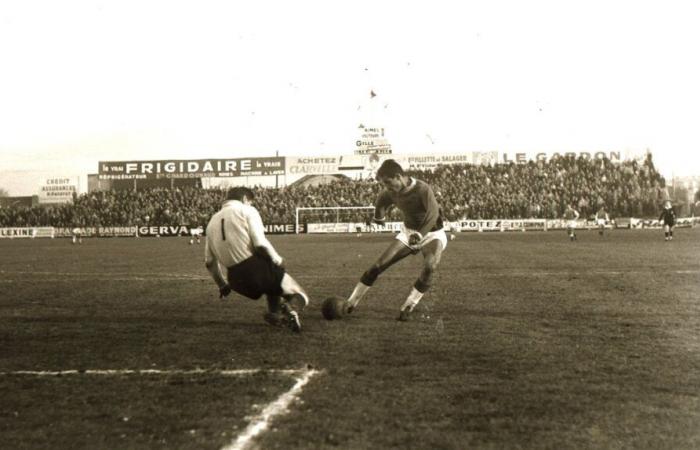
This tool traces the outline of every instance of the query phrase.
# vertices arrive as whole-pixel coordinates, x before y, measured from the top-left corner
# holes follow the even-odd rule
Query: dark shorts
[[[675,225],[675,221],[673,220],[664,220],[664,225],[672,227]]]
[[[278,266],[274,265],[270,259],[255,253],[253,256],[232,267],[228,268],[227,276],[230,287],[236,292],[252,299],[259,299],[263,294],[277,296],[282,294],[281,283],[285,273],[284,269]]]

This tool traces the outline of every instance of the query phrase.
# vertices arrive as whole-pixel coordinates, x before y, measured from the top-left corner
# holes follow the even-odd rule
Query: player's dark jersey
[[[394,205],[402,211],[404,219],[404,224],[407,228],[418,231],[424,235],[428,232],[438,230],[443,228],[443,221],[440,208],[433,191],[430,185],[423,181],[412,178],[409,186],[403,191],[398,193],[385,189],[379,195],[375,206],[377,214],[383,215],[390,206]]]
[[[572,209],[567,209],[564,214],[564,218],[567,220],[574,220],[578,218],[579,216],[578,212],[576,210]]]
[[[659,218],[659,221],[662,221],[665,225],[669,225],[671,226],[675,224],[675,220],[676,218],[674,210],[672,208],[668,208],[663,210]]]

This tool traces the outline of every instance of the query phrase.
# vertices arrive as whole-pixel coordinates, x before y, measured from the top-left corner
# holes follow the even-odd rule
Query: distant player
[[[71,230],[72,240],[72,244],[82,244],[82,229],[78,227],[76,227]]]
[[[665,201],[664,208],[658,220],[663,223],[665,236],[665,241],[669,241],[673,239],[673,229],[675,222],[676,217],[670,201]]]
[[[572,205],[568,204],[563,216],[566,221],[567,232],[569,237],[571,241],[575,241],[577,239],[575,231],[577,224],[577,220],[579,217],[579,213],[574,209]]]
[[[448,243],[444,229],[440,209],[433,190],[427,183],[407,176],[400,165],[395,161],[390,159],[384,161],[376,173],[376,179],[384,188],[380,193],[376,201],[373,222],[380,225],[385,224],[385,216],[389,208],[394,204],[403,214],[404,220],[401,231],[396,238],[370,268],[364,273],[346,302],[347,313],[352,313],[361,299],[372,286],[380,275],[391,266],[411,254],[423,253],[423,268],[401,308],[398,320],[406,321],[423,296],[429,289],[443,251]]]
[[[443,227],[446,233],[450,232],[449,233],[449,240],[453,240],[457,238],[456,233],[462,232],[458,222],[451,222],[445,221]]]
[[[205,253],[205,265],[219,288],[220,298],[228,296],[232,290],[250,299],[259,299],[263,294],[267,297],[268,311],[263,318],[272,325],[282,325],[286,323],[293,331],[298,332],[302,329],[299,314],[308,303],[308,297],[300,285],[287,273],[282,265],[283,260],[265,236],[262,220],[259,213],[252,205],[254,197],[253,191],[245,187],[235,187],[230,189],[221,210],[212,217],[206,228]],[[225,280],[220,270],[220,265],[226,268],[227,276]]]
[[[194,244],[196,241],[197,245],[201,243],[201,237],[203,234],[204,229],[200,226],[196,226],[198,227],[190,227],[190,229],[189,229],[191,237],[189,241],[190,244]]]
[[[609,216],[604,206],[601,206],[596,213],[596,221],[598,228],[600,237],[604,235],[605,227],[609,221]]]

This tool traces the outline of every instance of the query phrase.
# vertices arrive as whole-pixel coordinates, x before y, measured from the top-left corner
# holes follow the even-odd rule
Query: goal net
[[[348,232],[363,231],[366,223],[373,217],[375,206],[355,206],[353,207],[306,207],[296,208],[295,218],[297,234],[302,226],[307,233],[335,233],[339,232],[344,233]]]

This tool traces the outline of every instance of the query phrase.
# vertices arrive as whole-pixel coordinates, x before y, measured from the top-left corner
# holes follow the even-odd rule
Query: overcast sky
[[[320,1],[55,1],[3,0],[0,7],[0,186],[24,196],[27,177],[16,172],[30,170],[59,175],[95,173],[98,160],[213,158],[270,155],[352,154],[360,122],[384,127],[395,153],[457,152],[478,150],[521,151],[651,151],[664,175],[700,175],[700,80],[698,15],[692,1],[480,1],[476,2]]]

